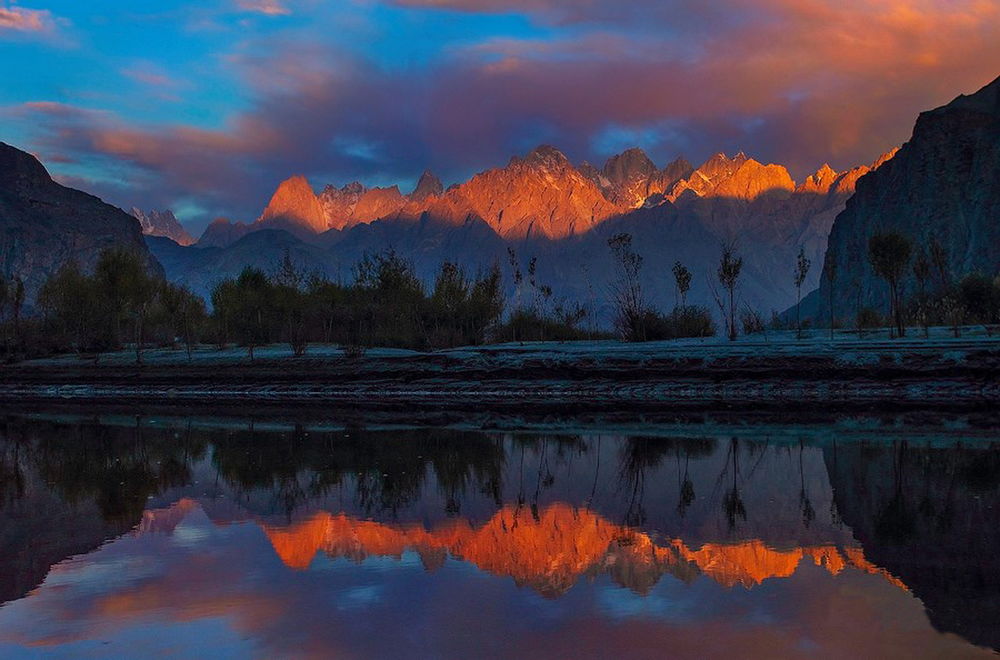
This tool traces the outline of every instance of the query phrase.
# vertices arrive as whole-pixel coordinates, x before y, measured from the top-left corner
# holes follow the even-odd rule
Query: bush
[[[646,311],[643,321],[646,326],[646,335],[649,341],[699,337],[709,337],[717,335],[717,329],[714,321],[706,308],[697,306],[679,306],[667,315],[661,315],[651,310]]]
[[[1000,292],[995,287],[992,279],[978,273],[974,273],[964,277],[961,281],[958,288],[958,295],[962,308],[966,310],[967,320],[973,323],[992,323],[996,321],[1000,304]]]
[[[856,322],[858,329],[874,329],[883,327],[885,324],[885,320],[878,311],[871,307],[863,307],[857,314]]]
[[[741,311],[740,319],[744,335],[751,335],[765,332],[766,328],[762,317],[759,312],[748,308]]]
[[[543,315],[533,310],[522,309],[513,313],[506,323],[496,329],[495,341],[575,341],[610,337],[606,332],[597,334],[580,328],[579,324],[585,316],[579,308],[576,312],[565,312],[559,311],[553,316]]]

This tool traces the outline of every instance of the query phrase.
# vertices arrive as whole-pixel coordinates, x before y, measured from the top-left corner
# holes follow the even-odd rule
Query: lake
[[[960,415],[860,415],[793,421],[704,415],[619,425],[554,423],[528,431],[372,427],[321,420],[163,417],[137,414],[9,414],[0,432],[0,656],[7,657],[569,657],[778,657],[957,658],[994,657],[1000,642],[1000,431],[992,420]]]

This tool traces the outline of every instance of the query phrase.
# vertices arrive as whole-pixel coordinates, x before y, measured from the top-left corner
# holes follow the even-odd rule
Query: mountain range
[[[44,280],[70,259],[87,268],[94,264],[100,251],[115,244],[147,250],[152,268],[206,296],[216,282],[250,265],[273,270],[286,252],[304,269],[349,282],[353,267],[364,255],[392,249],[413,263],[419,277],[430,285],[442,261],[454,261],[471,273],[499,261],[511,282],[508,250],[514,250],[518,269],[537,259],[536,283],[552,286],[555,299],[587,303],[594,309],[593,323],[606,324],[610,316],[607,285],[615,275],[607,238],[627,232],[643,258],[643,288],[651,304],[668,310],[677,300],[670,270],[676,260],[685,263],[694,276],[688,301],[715,309],[713,290],[721,243],[735,241],[745,263],[741,283],[742,304],[764,313],[779,311],[795,302],[792,272],[800,248],[813,263],[803,286],[803,293],[819,287],[824,266],[835,278],[832,291],[838,318],[849,318],[856,304],[885,305],[887,291],[866,260],[866,240],[876,229],[898,229],[923,250],[933,236],[945,247],[952,278],[976,271],[992,276],[1000,269],[1000,78],[972,95],[920,115],[911,139],[871,164],[839,172],[825,165],[797,184],[783,165],[764,164],[742,153],[731,157],[720,153],[695,167],[681,157],[660,168],[640,149],[630,149],[609,159],[600,169],[587,163],[576,165],[551,145],[514,159],[446,189],[437,177],[426,171],[412,192],[405,194],[398,187],[370,188],[356,182],[338,187],[328,185],[317,194],[309,181],[299,175],[282,182],[259,217],[248,223],[223,220],[212,223],[196,243],[170,212],[133,209],[131,215],[90,195],[58,184],[32,155],[0,142],[0,274],[25,280],[29,305]],[[804,315],[827,317],[830,288],[824,277],[821,289],[804,300]],[[913,292],[911,276],[902,283],[905,291]]]
[[[326,186],[318,194],[303,176],[294,176],[280,183],[262,214],[252,223],[214,221],[192,248],[158,237],[147,241],[171,277],[206,295],[215,281],[249,264],[272,269],[286,250],[303,268],[348,281],[352,266],[365,255],[392,248],[413,263],[419,276],[429,284],[443,260],[451,260],[472,271],[498,261],[509,271],[508,248],[513,248],[524,271],[529,260],[537,257],[538,282],[550,285],[559,299],[592,304],[602,324],[611,314],[604,300],[614,267],[606,241],[613,233],[629,232],[644,260],[644,285],[653,304],[666,309],[677,301],[670,270],[676,260],[683,261],[695,275],[689,302],[714,307],[710,287],[722,242],[736,241],[746,261],[743,294],[746,304],[763,311],[785,309],[795,298],[792,270],[799,248],[819,264],[830,227],[860,178],[892,157],[891,151],[873,164],[838,173],[826,165],[797,185],[784,166],[762,163],[742,153],[732,157],[719,153],[696,168],[681,157],[660,168],[640,149],[630,149],[609,159],[600,170],[586,163],[576,166],[556,148],[542,145],[525,156],[512,158],[505,167],[487,170],[445,190],[438,177],[426,171],[410,195],[395,188],[367,188],[357,181],[340,187]],[[819,265],[806,280],[808,289],[817,286]]]

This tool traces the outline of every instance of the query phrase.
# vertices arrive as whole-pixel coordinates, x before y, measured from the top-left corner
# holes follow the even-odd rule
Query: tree
[[[935,238],[931,239],[929,247],[930,259],[939,281],[939,289],[944,292],[951,288],[952,280],[949,261],[949,256],[946,248]]]
[[[114,344],[107,316],[103,310],[95,281],[83,273],[76,261],[69,261],[45,282],[39,291],[38,302],[46,317],[46,321],[55,328],[55,334],[64,336],[69,345],[78,352],[109,348]]]
[[[11,352],[10,344],[7,326],[5,322],[6,310],[11,296],[8,287],[8,283],[6,279],[0,278],[0,322],[3,326],[4,338],[4,353],[9,356]]]
[[[338,320],[347,322],[347,317],[349,309],[347,302],[348,297],[344,287],[330,281],[325,277],[319,274],[314,274],[308,280],[308,294],[314,318],[320,322],[322,331],[320,341],[333,342],[335,326]]]
[[[830,339],[833,340],[834,336],[834,331],[836,323],[834,301],[837,270],[837,254],[832,248],[828,250],[824,266],[823,276],[826,280],[827,284],[830,328]]]
[[[307,329],[310,302],[304,287],[306,280],[305,274],[296,266],[291,258],[289,250],[285,249],[278,271],[273,278],[273,310],[281,320],[283,331],[295,357],[301,357],[305,352],[308,344]]]
[[[678,299],[679,306],[686,306],[686,296],[690,289],[692,278],[692,273],[680,261],[676,261],[672,270],[674,277],[679,300]]]
[[[179,337],[183,338],[189,361],[192,356],[193,345],[197,340],[197,329],[203,322],[206,315],[205,304],[202,298],[191,291],[187,287],[163,281],[161,285],[159,298],[173,342]]]
[[[918,252],[912,267],[912,271],[917,284],[918,291],[917,302],[917,313],[924,332],[925,339],[929,336],[929,320],[930,316],[928,307],[927,290],[927,285],[930,279],[931,273],[931,263],[925,250],[922,247]]]
[[[263,271],[257,268],[246,266],[235,280],[225,280],[216,285],[212,295],[215,314],[225,315],[224,322],[243,346],[247,347],[249,359],[253,360],[255,356],[255,348],[267,342],[269,314],[272,310],[273,299],[271,283]]]
[[[485,333],[499,322],[503,314],[504,302],[501,268],[498,262],[494,262],[490,269],[477,275],[471,289],[470,298],[470,314],[472,321],[472,332],[475,343],[483,341]]]
[[[870,237],[868,255],[870,263],[875,273],[889,284],[890,292],[890,315],[893,319],[897,336],[901,337],[905,336],[905,325],[902,307],[902,300],[901,279],[905,272],[910,260],[912,247],[910,239],[900,233],[892,231],[878,231]]]
[[[970,323],[990,324],[994,322],[1000,310],[1000,297],[993,285],[993,279],[978,273],[971,273],[963,278],[958,286],[958,292],[962,307],[966,310]]]
[[[462,340],[470,326],[469,311],[469,298],[471,286],[462,268],[453,262],[443,262],[437,277],[431,298],[435,343],[451,344]]]
[[[109,313],[113,325],[115,342],[120,345],[123,322],[130,322],[132,327],[132,338],[135,346],[136,362],[141,364],[144,326],[151,306],[159,290],[159,281],[148,273],[145,261],[138,252],[124,247],[113,247],[102,252],[95,267],[94,276],[100,297]]]
[[[220,350],[225,348],[229,343],[231,331],[238,304],[237,297],[236,281],[232,278],[227,278],[218,282],[213,286],[210,296],[212,308],[212,315],[215,327],[217,345]]]
[[[797,338],[801,340],[802,335],[801,316],[800,308],[801,304],[801,288],[807,276],[811,266],[811,262],[805,255],[804,248],[800,248],[796,263],[794,274],[794,281],[797,291],[797,302],[796,306],[797,324]]]
[[[737,338],[736,317],[736,293],[743,264],[743,258],[737,254],[735,241],[731,241],[722,244],[720,262],[717,272],[718,280],[728,293],[727,327],[729,340],[733,341]]]
[[[25,301],[26,294],[23,280],[19,277],[15,276],[12,283],[13,293],[11,301],[14,325],[15,339],[15,343],[20,343],[20,321],[21,315]]]
[[[616,309],[615,325],[624,341],[646,341],[644,321],[648,311],[643,295],[640,280],[640,276],[643,258],[632,249],[632,236],[627,233],[618,233],[607,241],[615,260],[615,276],[611,285],[612,301]]]
[[[358,265],[355,284],[356,293],[369,304],[365,315],[369,324],[368,344],[398,345],[416,348],[427,343],[422,320],[427,302],[422,284],[410,263],[392,249],[376,255],[366,255]]]

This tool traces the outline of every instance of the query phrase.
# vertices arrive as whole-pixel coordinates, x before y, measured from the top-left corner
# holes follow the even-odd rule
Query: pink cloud
[[[55,21],[51,13],[47,10],[36,10],[26,9],[15,6],[0,7],[0,35],[6,32],[31,33],[45,33],[55,31]]]
[[[599,136],[612,129],[658,136],[651,154],[662,163],[682,153],[695,160],[720,150],[745,150],[758,159],[790,165],[798,178],[829,160],[838,169],[868,162],[907,138],[918,113],[974,91],[1000,74],[1000,4],[987,0],[845,0],[836,6],[825,0],[725,0],[707,7],[677,0],[636,0],[625,8],[610,0],[586,0],[576,3],[541,0],[465,2],[458,0],[395,0],[414,9],[517,10],[539,12],[571,8],[578,19],[602,23],[557,30],[549,39],[495,38],[448,48],[429,66],[394,72],[336,50],[317,36],[282,35],[271,40],[248,40],[224,62],[247,87],[250,103],[221,127],[147,126],[104,115],[53,106],[26,107],[44,132],[39,150],[69,154],[77,158],[109,158],[142,170],[142,181],[159,178],[147,195],[199,196],[204,206],[245,220],[257,212],[276,183],[293,172],[313,173],[316,185],[361,179],[411,178],[428,165],[451,181],[498,163],[543,141],[554,142],[575,159],[599,160],[608,155],[596,146]],[[136,76],[149,84],[167,83],[156,70],[140,70]],[[620,24],[639,8],[647,10],[641,26]]]
[[[239,8],[245,11],[260,13],[270,16],[289,15],[293,12],[286,6],[285,0],[237,0],[236,3]]]

